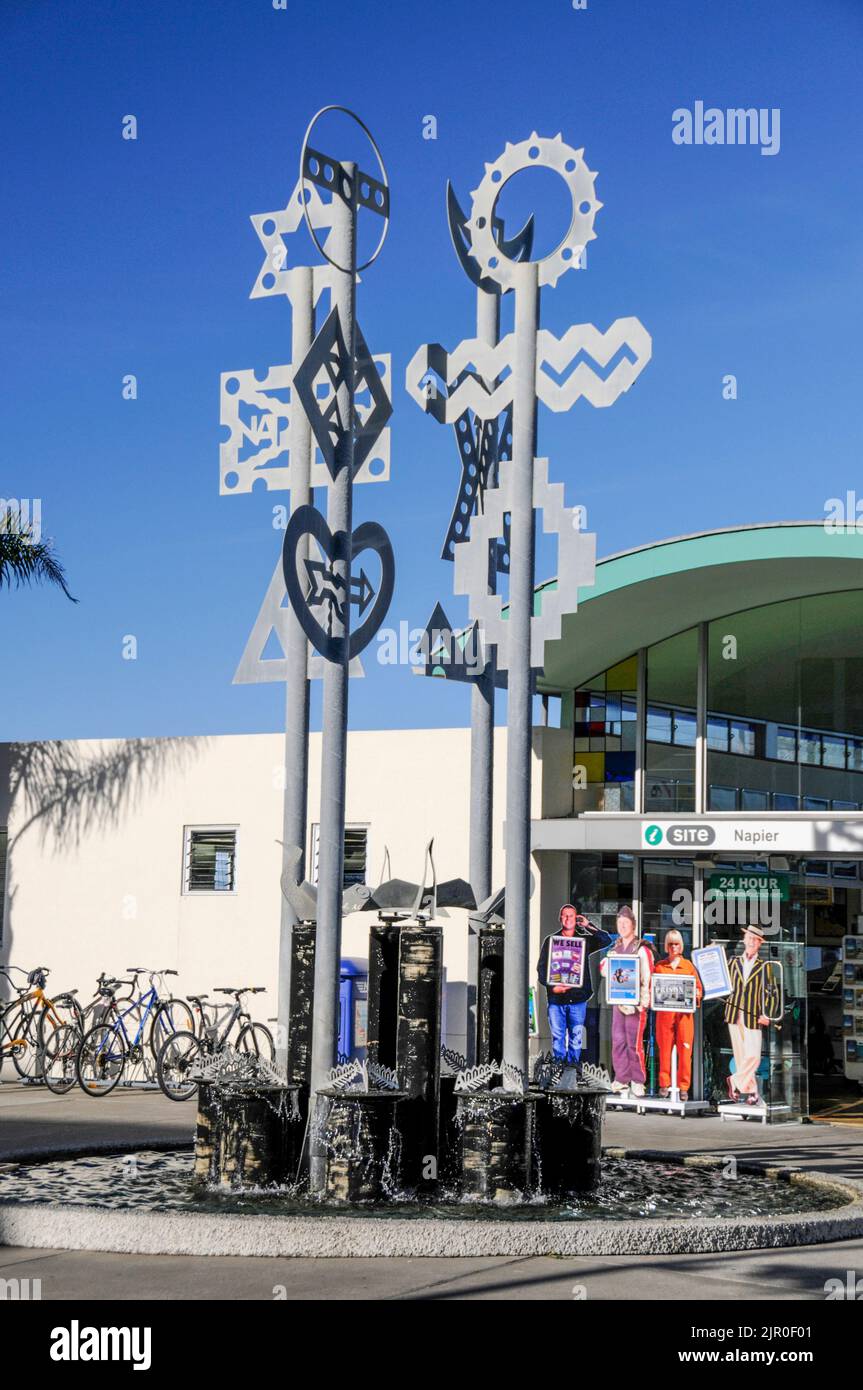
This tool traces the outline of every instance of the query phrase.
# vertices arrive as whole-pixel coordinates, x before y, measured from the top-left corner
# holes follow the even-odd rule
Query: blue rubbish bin
[[[368,979],[368,963],[363,959],[348,958],[341,961],[340,979],[339,1053],[342,1058],[356,1058],[360,1061],[365,1060],[367,1053]]]

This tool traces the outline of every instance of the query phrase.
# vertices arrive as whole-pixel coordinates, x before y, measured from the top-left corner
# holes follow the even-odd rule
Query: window
[[[3,940],[6,879],[7,849],[8,837],[7,830],[0,828],[0,944]]]
[[[732,720],[730,726],[730,750],[732,754],[741,756],[754,757],[756,749],[755,742],[755,728],[752,724],[737,720]]]
[[[709,809],[715,811],[735,811],[737,807],[737,788],[711,785],[709,789]]]
[[[744,811],[767,811],[769,808],[769,792],[760,790],[743,788],[741,792],[741,809]]]
[[[646,736],[649,741],[671,744],[672,740],[672,711],[655,706],[649,706],[647,712],[647,729]]]
[[[236,889],[236,848],[237,832],[235,827],[187,827],[185,833],[183,890],[184,894],[203,893],[234,893]]]
[[[696,740],[696,717],[694,712],[681,710],[674,710],[674,717],[673,741],[676,745],[694,747]]]
[[[345,888],[358,884],[366,884],[368,840],[368,825],[351,824],[345,826],[343,884]],[[319,824],[313,824],[311,834],[311,869],[310,880],[317,885],[319,862]]]
[[[822,741],[824,766],[844,769],[846,762],[846,740],[840,737],[828,735],[824,735]]]
[[[727,752],[729,744],[729,720],[712,715],[708,715],[707,722],[707,747],[713,751]]]
[[[779,761],[797,762],[797,735],[795,729],[787,727],[779,727],[777,734],[777,746],[776,756]]]
[[[799,759],[802,764],[820,765],[822,761],[821,735],[808,730],[801,730],[799,744]]]

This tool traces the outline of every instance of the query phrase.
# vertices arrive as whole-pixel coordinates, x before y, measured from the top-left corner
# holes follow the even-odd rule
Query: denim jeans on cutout
[[[572,1004],[553,1003],[548,1001],[548,1016],[549,1026],[552,1037],[554,1057],[566,1061],[570,1064],[577,1064],[580,1060],[582,1049],[584,1024],[587,1010],[587,1002]]]

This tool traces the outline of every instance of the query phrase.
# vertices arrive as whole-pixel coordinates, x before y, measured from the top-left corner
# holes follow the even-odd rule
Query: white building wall
[[[264,985],[269,992],[253,1005],[260,1018],[275,1014],[280,893],[283,737],[267,734],[196,738],[0,745],[0,827],[8,827],[8,858],[4,928],[0,960],[25,967],[49,966],[53,990],[77,987],[83,1000],[90,1000],[100,970],[121,974],[133,965],[178,969],[177,993],[208,992],[215,986]],[[468,877],[469,729],[373,731],[349,734],[347,820],[368,825],[368,883],[378,882],[385,848],[389,849],[393,875],[415,880],[422,875],[425,844],[433,837],[437,878]],[[213,825],[237,826],[236,893],[182,895],[184,827]],[[536,731],[534,816],[567,813],[567,735],[556,729]],[[447,978],[446,1029],[449,1046],[464,1050],[467,914],[455,911],[443,921]],[[502,885],[506,730],[496,732],[494,883]],[[344,921],[343,956],[367,958],[368,914],[353,914]],[[544,931],[553,929],[557,910],[551,896],[539,893],[537,881],[532,901],[532,961],[538,953],[541,899]],[[309,822],[318,820],[321,736],[311,736]]]

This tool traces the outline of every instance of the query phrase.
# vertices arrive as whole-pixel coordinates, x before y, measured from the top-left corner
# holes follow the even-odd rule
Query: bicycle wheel
[[[20,1078],[26,1081],[32,1081],[38,1077],[41,1052],[38,1042],[38,1022],[34,1012],[27,1013],[22,1009],[14,1025],[14,1033],[16,1044],[11,1050],[13,1064]]]
[[[182,999],[172,998],[162,1002],[158,1007],[152,1021],[149,1036],[149,1046],[155,1063],[158,1064],[158,1057],[166,1041],[174,1035],[181,1032],[195,1032],[195,1021],[191,1007]]]
[[[238,1034],[236,1046],[237,1050],[255,1055],[271,1062],[275,1060],[275,1047],[273,1037],[269,1029],[265,1025],[258,1023],[245,1024]]]
[[[199,1059],[202,1051],[202,1042],[192,1031],[182,1031],[173,1034],[163,1044],[156,1063],[156,1073],[159,1086],[167,1097],[178,1102],[189,1100],[197,1091],[197,1081],[190,1078],[189,1072]]]
[[[40,1012],[38,1020],[38,1037],[39,1047],[44,1050],[52,1034],[57,1028],[67,1025],[74,1027],[82,1034],[84,1030],[84,1017],[82,1008],[73,995],[63,995],[53,1000]]]
[[[81,1040],[81,1035],[78,1029],[71,1025],[65,1024],[54,1029],[43,1050],[42,1061],[42,1077],[49,1090],[56,1094],[64,1094],[72,1088],[76,1080],[76,1069],[78,1050]]]
[[[76,1061],[76,1077],[81,1088],[87,1095],[95,1097],[107,1094],[116,1086],[122,1075],[126,1064],[127,1050],[121,1033],[113,1027],[106,1025],[97,1025],[86,1034],[81,1042]]]

